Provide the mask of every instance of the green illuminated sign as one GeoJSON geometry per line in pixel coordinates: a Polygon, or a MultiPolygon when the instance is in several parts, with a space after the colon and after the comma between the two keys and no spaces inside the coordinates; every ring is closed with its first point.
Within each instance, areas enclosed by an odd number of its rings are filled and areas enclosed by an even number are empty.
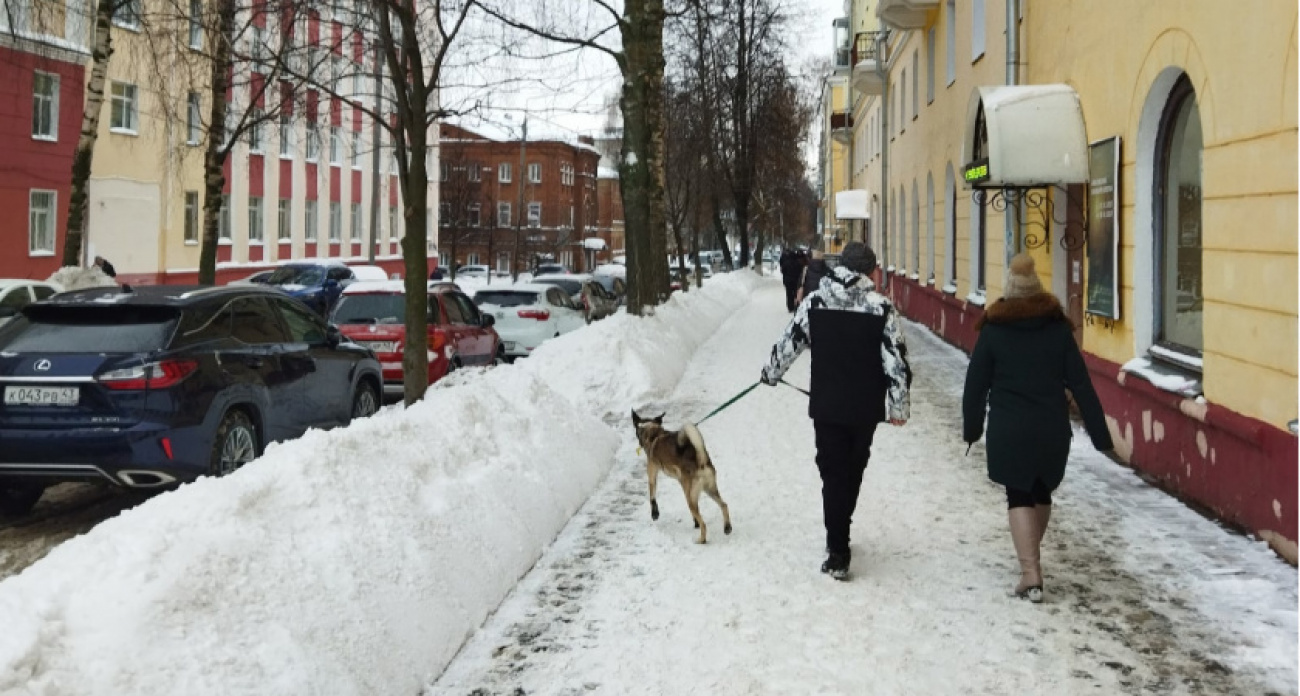
{"type": "Polygon", "coordinates": [[[981,159],[967,165],[964,169],[963,174],[965,182],[969,184],[981,183],[989,179],[989,167],[987,159],[981,159]]]}

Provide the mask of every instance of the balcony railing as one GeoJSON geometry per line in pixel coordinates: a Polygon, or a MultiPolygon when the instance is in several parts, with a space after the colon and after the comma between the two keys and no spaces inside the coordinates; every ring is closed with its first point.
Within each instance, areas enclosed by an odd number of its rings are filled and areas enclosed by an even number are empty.
{"type": "Polygon", "coordinates": [[[883,57],[876,54],[884,52],[877,49],[882,45],[876,40],[888,32],[879,31],[857,32],[853,45],[851,61],[854,66],[866,60],[879,60],[883,57]]]}

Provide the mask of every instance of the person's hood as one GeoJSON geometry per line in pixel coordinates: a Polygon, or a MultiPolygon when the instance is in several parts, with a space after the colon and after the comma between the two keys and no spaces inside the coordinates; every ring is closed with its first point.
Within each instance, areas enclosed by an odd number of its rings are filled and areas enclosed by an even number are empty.
{"type": "Polygon", "coordinates": [[[825,273],[827,268],[827,265],[824,259],[819,259],[815,258],[808,261],[808,268],[813,271],[825,273]]]}
{"type": "Polygon", "coordinates": [[[820,282],[819,290],[828,307],[832,309],[866,305],[868,295],[874,293],[875,289],[874,282],[867,276],[850,270],[842,266],[837,266],[823,276],[820,282]]]}
{"type": "Polygon", "coordinates": [[[987,325],[997,325],[1018,328],[1037,328],[1054,322],[1069,321],[1060,302],[1054,295],[1045,292],[1024,297],[1002,298],[987,307],[983,316],[977,323],[977,330],[987,325]]]}

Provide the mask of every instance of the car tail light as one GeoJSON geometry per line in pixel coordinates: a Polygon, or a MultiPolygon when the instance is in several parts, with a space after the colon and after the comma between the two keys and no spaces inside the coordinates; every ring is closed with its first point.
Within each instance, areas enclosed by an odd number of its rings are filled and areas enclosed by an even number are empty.
{"type": "Polygon", "coordinates": [[[517,312],[517,313],[520,318],[529,319],[534,319],[540,321],[545,321],[549,320],[550,316],[549,310],[541,309],[524,309],[517,312]]]}
{"type": "Polygon", "coordinates": [[[169,360],[105,372],[97,377],[98,382],[109,389],[122,390],[162,389],[173,386],[187,377],[197,369],[199,363],[194,360],[169,360]]]}
{"type": "Polygon", "coordinates": [[[171,441],[166,437],[160,438],[160,443],[168,460],[172,460],[174,459],[171,441]]]}

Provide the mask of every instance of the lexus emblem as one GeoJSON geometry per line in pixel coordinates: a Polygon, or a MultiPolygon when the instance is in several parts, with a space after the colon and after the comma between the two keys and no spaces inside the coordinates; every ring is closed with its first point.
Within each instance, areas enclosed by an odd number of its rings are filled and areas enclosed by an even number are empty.
{"type": "Polygon", "coordinates": [[[35,370],[44,372],[50,370],[52,366],[50,360],[46,359],[39,359],[34,365],[35,370]]]}

